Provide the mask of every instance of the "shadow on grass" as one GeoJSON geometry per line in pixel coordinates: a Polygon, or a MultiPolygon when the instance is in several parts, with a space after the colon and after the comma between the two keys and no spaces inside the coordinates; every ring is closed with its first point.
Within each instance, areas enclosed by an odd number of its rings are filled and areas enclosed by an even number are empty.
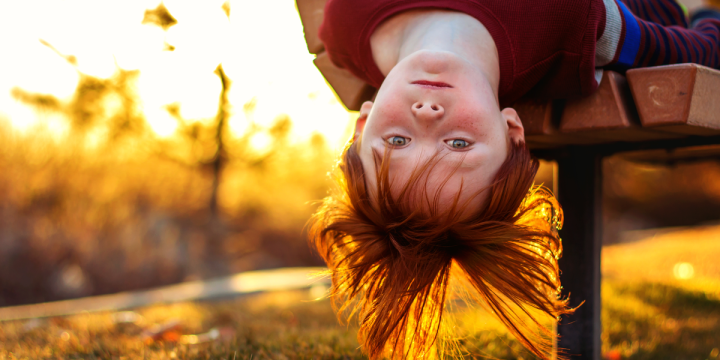
{"type": "Polygon", "coordinates": [[[612,351],[620,352],[623,359],[707,359],[712,350],[720,345],[718,341],[720,332],[720,300],[708,297],[706,293],[686,290],[672,285],[646,282],[630,283],[606,281],[603,290],[603,352],[612,351]]]}

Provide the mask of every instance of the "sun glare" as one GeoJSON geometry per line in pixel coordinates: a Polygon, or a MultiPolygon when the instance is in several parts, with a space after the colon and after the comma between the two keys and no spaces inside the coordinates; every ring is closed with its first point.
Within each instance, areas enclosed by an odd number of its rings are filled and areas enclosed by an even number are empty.
{"type": "Polygon", "coordinates": [[[8,119],[9,123],[13,126],[13,128],[23,133],[27,132],[31,127],[37,123],[37,118],[31,108],[27,107],[12,99],[2,99],[0,102],[0,109],[8,119]]]}
{"type": "Polygon", "coordinates": [[[676,279],[684,280],[691,279],[694,275],[695,271],[693,266],[691,263],[683,262],[679,262],[674,265],[673,270],[673,274],[676,279]]]}
{"type": "Polygon", "coordinates": [[[190,121],[212,120],[217,112],[221,83],[214,71],[220,63],[232,82],[230,94],[231,134],[242,135],[250,122],[243,115],[243,105],[254,98],[257,102],[251,119],[258,125],[269,127],[280,114],[287,114],[293,122],[291,140],[301,141],[319,132],[337,149],[345,142],[349,124],[356,115],[349,114],[337,100],[312,63],[313,56],[307,53],[302,26],[293,0],[259,1],[231,1],[229,19],[222,7],[224,0],[199,1],[167,0],[163,2],[177,23],[165,30],[157,26],[142,23],[145,10],[157,7],[160,2],[156,0],[133,0],[121,2],[100,2],[89,0],[58,1],[54,0],[0,2],[0,32],[14,35],[0,38],[0,48],[6,55],[0,68],[0,111],[16,129],[29,129],[41,120],[35,112],[11,97],[10,90],[17,87],[29,92],[53,95],[65,101],[73,94],[79,78],[78,72],[101,78],[111,77],[118,68],[141,71],[136,86],[148,124],[159,136],[166,137],[175,133],[178,123],[166,111],[167,104],[178,104],[181,118],[190,121]]]}
{"type": "Polygon", "coordinates": [[[177,120],[172,117],[168,112],[161,108],[153,108],[151,109],[146,109],[145,112],[146,120],[151,129],[160,137],[168,137],[174,134],[178,126],[177,120]]]}
{"type": "Polygon", "coordinates": [[[259,153],[263,153],[268,151],[272,143],[272,137],[268,134],[264,132],[260,132],[253,135],[250,139],[250,144],[253,149],[259,153]]]}

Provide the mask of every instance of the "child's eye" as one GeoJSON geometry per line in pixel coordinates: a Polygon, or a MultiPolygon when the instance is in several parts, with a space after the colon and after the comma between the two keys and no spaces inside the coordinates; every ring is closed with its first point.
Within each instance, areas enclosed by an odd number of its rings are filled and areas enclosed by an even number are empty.
{"type": "Polygon", "coordinates": [[[389,138],[388,137],[387,141],[390,145],[397,146],[402,146],[406,145],[409,141],[410,140],[406,138],[401,136],[394,136],[389,138]]]}
{"type": "Polygon", "coordinates": [[[456,149],[464,148],[471,145],[470,144],[470,143],[464,140],[460,139],[452,139],[454,140],[450,140],[446,141],[447,144],[453,148],[458,148],[456,149]]]}

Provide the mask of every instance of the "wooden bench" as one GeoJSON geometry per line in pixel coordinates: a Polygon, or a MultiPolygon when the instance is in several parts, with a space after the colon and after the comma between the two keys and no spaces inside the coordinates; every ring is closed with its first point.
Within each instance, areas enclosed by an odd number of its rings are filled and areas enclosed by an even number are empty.
{"type": "MultiPolygon", "coordinates": [[[[571,293],[570,305],[574,307],[585,301],[574,314],[563,319],[558,329],[560,337],[558,346],[567,349],[573,358],[601,359],[600,286],[600,265],[602,230],[601,192],[602,188],[602,158],[617,153],[626,153],[629,159],[647,162],[673,162],[720,155],[720,71],[693,64],[682,64],[629,70],[625,75],[611,71],[604,72],[599,89],[589,97],[567,100],[543,101],[522,100],[514,105],[524,125],[527,142],[535,157],[558,162],[557,196],[565,211],[565,225],[561,232],[565,254],[560,261],[564,294],[571,293]]],[[[376,90],[355,77],[349,71],[333,66],[316,34],[321,21],[325,0],[296,0],[304,28],[309,52],[316,55],[315,64],[347,109],[357,111],[363,102],[372,98],[376,90]]]]}

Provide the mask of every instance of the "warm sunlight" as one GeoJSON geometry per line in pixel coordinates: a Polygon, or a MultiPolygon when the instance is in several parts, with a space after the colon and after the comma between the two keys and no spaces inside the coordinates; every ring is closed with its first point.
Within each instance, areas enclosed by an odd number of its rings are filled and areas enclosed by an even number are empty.
{"type": "Polygon", "coordinates": [[[272,144],[272,137],[265,132],[261,132],[254,135],[250,138],[250,146],[258,152],[263,153],[267,151],[272,144]]]}
{"type": "Polygon", "coordinates": [[[81,73],[101,78],[111,77],[118,67],[127,70],[139,70],[140,74],[135,85],[142,104],[142,112],[152,130],[160,137],[172,136],[178,123],[166,110],[167,105],[176,103],[181,117],[190,122],[212,119],[217,112],[221,83],[214,70],[221,62],[232,83],[229,94],[231,134],[241,135],[247,126],[249,115],[259,125],[268,126],[281,114],[288,114],[293,122],[292,138],[300,141],[319,131],[335,148],[342,144],[352,117],[337,100],[312,63],[313,56],[307,53],[300,20],[293,0],[279,0],[255,2],[231,1],[229,19],[224,11],[222,0],[196,2],[192,1],[170,0],[162,2],[178,23],[165,29],[151,24],[142,24],[145,10],[158,7],[158,0],[135,0],[118,3],[76,0],[59,3],[51,0],[0,3],[0,32],[13,35],[0,38],[0,49],[5,54],[14,54],[3,59],[4,65],[0,69],[0,118],[7,118],[18,131],[47,126],[37,113],[13,98],[9,92],[16,87],[32,93],[50,94],[66,102],[73,94],[81,73]],[[252,99],[256,101],[253,114],[246,114],[242,106],[252,99]]]}
{"type": "Polygon", "coordinates": [[[166,111],[158,106],[152,106],[144,110],[147,122],[151,129],[160,137],[168,137],[172,135],[177,128],[177,121],[166,111]]]}

